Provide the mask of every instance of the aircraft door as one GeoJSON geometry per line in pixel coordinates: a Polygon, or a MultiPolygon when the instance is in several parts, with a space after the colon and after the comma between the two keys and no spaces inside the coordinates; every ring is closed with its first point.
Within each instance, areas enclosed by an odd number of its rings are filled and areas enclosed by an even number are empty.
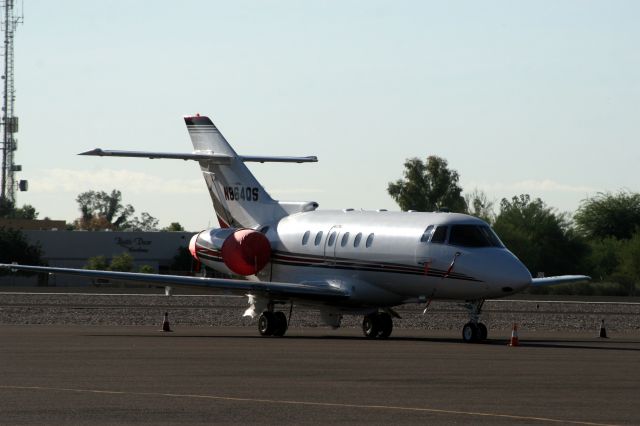
{"type": "Polygon", "coordinates": [[[432,260],[431,254],[429,249],[430,247],[428,243],[434,229],[434,225],[429,225],[424,232],[421,238],[419,243],[416,247],[415,256],[416,263],[427,268],[431,264],[432,260]]]}
{"type": "Polygon", "coordinates": [[[448,236],[448,226],[428,227],[416,251],[416,259],[417,263],[429,269],[438,270],[447,270],[455,252],[454,248],[446,244],[448,236]]]}
{"type": "Polygon", "coordinates": [[[336,248],[341,232],[341,225],[335,225],[330,228],[327,234],[327,237],[325,241],[324,250],[325,262],[329,264],[334,264],[336,255],[336,248]]]}

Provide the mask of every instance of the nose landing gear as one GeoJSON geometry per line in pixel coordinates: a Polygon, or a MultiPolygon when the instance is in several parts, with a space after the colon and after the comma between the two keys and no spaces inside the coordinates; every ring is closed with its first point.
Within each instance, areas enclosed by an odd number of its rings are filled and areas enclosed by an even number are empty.
{"type": "Polygon", "coordinates": [[[485,341],[487,339],[488,333],[487,327],[483,323],[479,322],[480,313],[485,300],[479,300],[469,301],[463,306],[468,310],[470,321],[463,326],[462,333],[463,342],[469,343],[485,341]]]}

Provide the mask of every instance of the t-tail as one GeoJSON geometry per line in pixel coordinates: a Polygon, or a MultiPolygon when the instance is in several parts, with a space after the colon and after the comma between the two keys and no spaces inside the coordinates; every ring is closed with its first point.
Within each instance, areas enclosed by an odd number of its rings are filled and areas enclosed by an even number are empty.
{"type": "Polygon", "coordinates": [[[238,155],[210,119],[205,116],[196,115],[184,117],[185,122],[195,150],[190,153],[171,153],[139,151],[104,150],[99,148],[79,154],[83,155],[133,157],[192,160],[198,161],[211,197],[220,227],[245,228],[253,228],[274,223],[288,215],[305,211],[315,210],[319,205],[315,202],[282,202],[272,199],[245,164],[247,162],[318,162],[315,156],[303,157],[283,157],[238,155]]]}
{"type": "Polygon", "coordinates": [[[208,189],[221,227],[249,228],[272,223],[290,214],[305,211],[314,210],[318,205],[314,202],[303,202],[285,203],[273,200],[244,163],[248,161],[263,162],[300,162],[317,161],[316,157],[273,157],[239,156],[230,145],[218,129],[208,117],[196,115],[184,118],[194,147],[194,153],[218,155],[219,160],[215,161],[207,160],[200,161],[200,166],[208,189]]]}

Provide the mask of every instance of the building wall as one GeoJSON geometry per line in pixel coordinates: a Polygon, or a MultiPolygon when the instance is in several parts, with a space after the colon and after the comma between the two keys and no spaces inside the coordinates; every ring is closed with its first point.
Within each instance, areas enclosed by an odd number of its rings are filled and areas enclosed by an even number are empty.
{"type": "MultiPolygon", "coordinates": [[[[64,231],[22,230],[30,244],[39,244],[43,252],[43,260],[50,266],[58,267],[83,268],[90,257],[105,256],[108,262],[115,256],[127,253],[134,257],[134,266],[151,265],[156,273],[160,267],[170,267],[180,247],[187,247],[193,234],[189,232],[121,232],[99,231],[64,231]]],[[[49,277],[47,285],[63,286],[90,285],[94,284],[91,279],[58,275],[54,277],[49,277]]],[[[2,276],[0,282],[4,285],[43,285],[42,278],[39,284],[37,276],[27,277],[20,277],[2,276]]]]}

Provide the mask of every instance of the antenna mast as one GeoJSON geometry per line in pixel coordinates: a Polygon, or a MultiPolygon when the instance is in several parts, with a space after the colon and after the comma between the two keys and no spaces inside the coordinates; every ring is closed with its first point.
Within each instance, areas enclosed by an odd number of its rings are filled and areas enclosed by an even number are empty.
{"type": "Polygon", "coordinates": [[[17,185],[15,179],[15,172],[21,171],[21,165],[14,165],[14,154],[17,148],[17,140],[14,136],[18,129],[18,119],[14,114],[15,95],[14,76],[14,35],[18,24],[24,23],[22,14],[16,15],[14,11],[14,0],[2,0],[1,4],[2,8],[2,30],[4,34],[4,47],[2,53],[4,60],[4,71],[2,76],[3,88],[2,120],[0,124],[2,128],[2,163],[1,192],[0,197],[4,200],[15,202],[15,191],[18,187],[22,191],[27,191],[27,181],[20,181],[17,185]]]}

